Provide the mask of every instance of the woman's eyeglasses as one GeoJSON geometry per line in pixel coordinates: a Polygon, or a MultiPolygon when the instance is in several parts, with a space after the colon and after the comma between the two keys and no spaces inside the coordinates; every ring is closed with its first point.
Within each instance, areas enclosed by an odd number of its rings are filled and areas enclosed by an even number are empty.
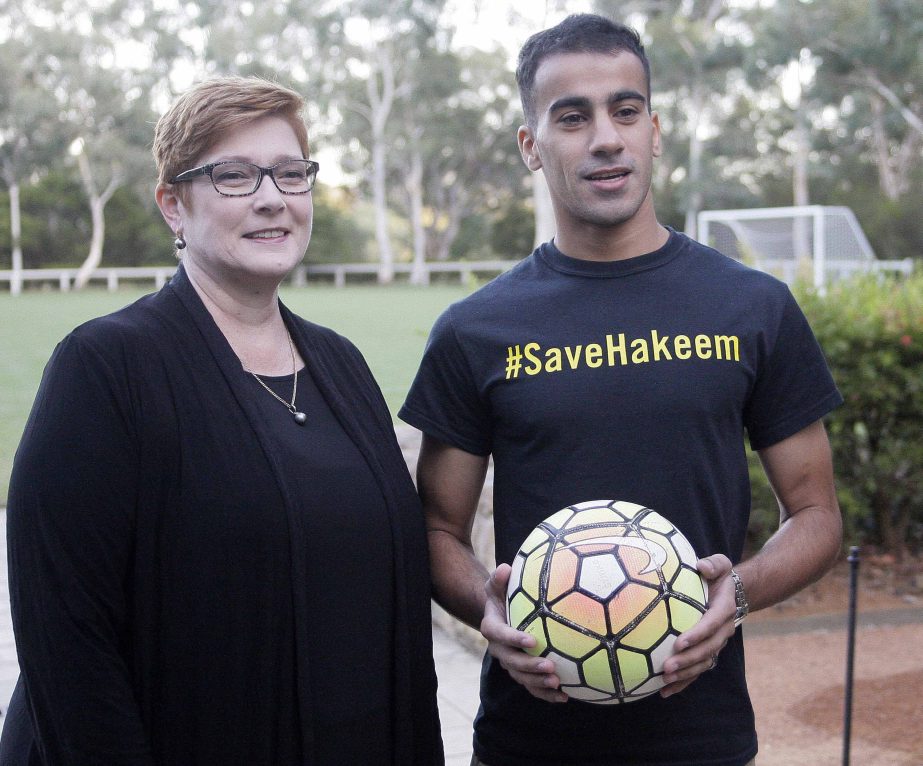
{"type": "Polygon", "coordinates": [[[169,181],[172,183],[179,183],[192,180],[200,176],[207,175],[211,180],[216,191],[223,196],[248,196],[254,194],[259,188],[265,175],[269,176],[279,191],[284,194],[294,195],[305,194],[313,189],[319,167],[317,162],[304,159],[290,159],[278,163],[270,167],[262,167],[252,163],[236,161],[224,161],[208,164],[182,172],[169,181]]]}

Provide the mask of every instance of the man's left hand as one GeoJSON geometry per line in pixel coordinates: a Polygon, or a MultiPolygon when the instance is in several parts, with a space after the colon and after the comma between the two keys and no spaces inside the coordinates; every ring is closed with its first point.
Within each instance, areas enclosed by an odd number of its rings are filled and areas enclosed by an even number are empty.
{"type": "Polygon", "coordinates": [[[708,583],[708,608],[698,623],[678,637],[674,645],[674,653],[664,662],[663,679],[666,685],[660,691],[661,697],[668,697],[683,690],[703,673],[713,669],[717,664],[719,654],[735,630],[734,622],[736,607],[734,583],[729,574],[732,567],[730,560],[722,554],[716,554],[697,561],[698,571],[708,583]]]}

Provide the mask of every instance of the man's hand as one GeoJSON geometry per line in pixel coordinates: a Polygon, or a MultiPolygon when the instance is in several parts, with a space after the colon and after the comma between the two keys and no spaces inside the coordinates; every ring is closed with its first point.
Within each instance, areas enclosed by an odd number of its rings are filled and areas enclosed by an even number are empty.
{"type": "MultiPolygon", "coordinates": [[[[837,558],[842,540],[842,523],[834,485],[829,442],[822,421],[817,421],[784,440],[761,450],[759,456],[780,506],[780,526],[759,552],[736,567],[745,587],[751,612],[782,601],[823,575],[837,558]]],[[[713,666],[719,653],[733,633],[736,602],[733,582],[728,575],[732,565],[724,555],[713,555],[698,561],[699,571],[709,583],[709,607],[698,624],[677,638],[673,654],[664,664],[664,679],[667,684],[660,692],[664,696],[675,694],[713,666]]]]}
{"type": "Polygon", "coordinates": [[[511,568],[506,564],[500,564],[484,585],[487,598],[480,628],[482,634],[488,641],[488,650],[515,681],[523,686],[534,696],[548,702],[567,702],[568,696],[559,690],[560,680],[556,675],[553,662],[546,658],[531,656],[522,650],[536,646],[535,637],[514,629],[507,624],[506,613],[506,594],[511,568]]]}
{"type": "Polygon", "coordinates": [[[720,553],[697,561],[697,567],[701,575],[708,583],[709,594],[707,610],[696,625],[679,636],[674,645],[674,654],[664,662],[663,679],[666,684],[660,691],[661,697],[668,697],[683,690],[703,673],[714,668],[719,654],[735,631],[734,622],[736,607],[734,583],[730,577],[731,561],[720,553]]]}

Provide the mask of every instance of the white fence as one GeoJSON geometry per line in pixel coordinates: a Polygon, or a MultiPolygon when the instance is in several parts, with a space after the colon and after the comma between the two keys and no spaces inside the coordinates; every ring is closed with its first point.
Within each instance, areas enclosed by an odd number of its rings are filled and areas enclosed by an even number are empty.
{"type": "MultiPolygon", "coordinates": [[[[343,287],[349,278],[366,281],[376,278],[380,266],[375,263],[302,264],[292,272],[291,283],[297,286],[305,286],[311,281],[332,281],[336,287],[343,287]]],[[[51,287],[66,291],[72,289],[78,268],[58,268],[54,269],[27,269],[19,271],[5,270],[0,271],[0,285],[6,284],[13,295],[17,294],[28,284],[51,287]]],[[[105,283],[108,290],[115,291],[124,282],[152,282],[158,290],[175,272],[175,266],[157,267],[117,267],[96,269],[91,273],[90,282],[105,283]]],[[[516,265],[516,261],[489,260],[478,261],[428,262],[423,266],[426,281],[434,274],[455,275],[464,282],[472,276],[495,276],[516,265]]],[[[411,263],[398,263],[393,266],[396,275],[409,275],[413,268],[411,263]]]]}
{"type": "MultiPolygon", "coordinates": [[[[332,278],[335,285],[340,288],[345,285],[348,277],[364,278],[365,280],[378,274],[379,265],[375,263],[333,263],[302,265],[296,268],[291,276],[294,285],[305,285],[312,278],[332,278]]],[[[462,261],[426,262],[423,266],[426,282],[435,274],[457,274],[462,283],[473,276],[495,276],[513,267],[518,261],[492,260],[462,261]]],[[[394,263],[393,268],[396,275],[410,275],[414,268],[413,263],[394,263]]]]}
{"type": "MultiPolygon", "coordinates": [[[[62,292],[71,289],[79,269],[75,268],[53,268],[51,269],[26,269],[19,271],[5,270],[0,272],[0,283],[8,283],[11,294],[18,294],[27,283],[34,283],[42,285],[57,286],[62,292]]],[[[107,287],[111,291],[118,289],[121,280],[153,282],[158,289],[171,277],[175,270],[175,266],[168,267],[147,267],[101,268],[93,271],[90,278],[94,282],[105,282],[107,287]]]]}

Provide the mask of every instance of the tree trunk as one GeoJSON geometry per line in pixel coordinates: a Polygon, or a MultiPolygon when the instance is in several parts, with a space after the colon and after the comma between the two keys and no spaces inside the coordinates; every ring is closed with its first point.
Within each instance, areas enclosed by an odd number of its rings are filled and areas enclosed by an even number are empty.
{"type": "Polygon", "coordinates": [[[21,225],[20,188],[18,182],[14,181],[8,183],[10,202],[11,248],[11,264],[12,274],[10,282],[10,291],[12,295],[20,295],[22,288],[22,279],[23,259],[21,243],[21,225]]]}
{"type": "Polygon", "coordinates": [[[873,134],[873,142],[876,154],[880,189],[886,198],[893,201],[898,199],[899,195],[898,184],[892,161],[889,145],[889,140],[884,118],[885,114],[884,104],[881,98],[872,96],[870,100],[872,105],[873,117],[871,126],[873,134]]]}
{"type": "Polygon", "coordinates": [[[82,289],[87,283],[92,273],[100,264],[102,259],[105,230],[105,221],[103,213],[104,202],[98,197],[90,200],[92,228],[90,245],[88,255],[79,269],[74,280],[74,289],[82,289]]]}
{"type": "Polygon", "coordinates": [[[445,226],[439,233],[436,243],[433,258],[437,261],[444,262],[449,260],[451,255],[451,249],[458,236],[460,230],[463,213],[461,209],[461,205],[453,200],[453,204],[443,212],[447,221],[445,226]]]}
{"type": "Polygon", "coordinates": [[[703,146],[699,133],[699,128],[703,111],[705,107],[703,89],[699,78],[693,88],[691,95],[691,100],[689,132],[689,158],[688,181],[690,192],[688,198],[684,227],[686,234],[693,239],[697,239],[697,216],[703,206],[702,181],[701,182],[703,146]]]}
{"type": "MultiPolygon", "coordinates": [[[[809,169],[810,137],[803,108],[799,105],[795,112],[795,125],[794,136],[796,145],[793,161],[793,202],[795,206],[810,206],[809,181],[809,169]]],[[[793,221],[793,238],[796,263],[809,268],[812,261],[812,252],[810,234],[813,224],[813,219],[805,216],[796,216],[793,221]]]]}
{"type": "Polygon", "coordinates": [[[394,258],[388,231],[388,211],[386,193],[386,149],[381,136],[374,136],[372,148],[372,174],[373,202],[375,214],[375,231],[379,254],[378,283],[387,284],[392,282],[394,277],[394,258]]]}
{"type": "Polygon", "coordinates": [[[923,119],[916,115],[911,108],[904,104],[896,93],[879,79],[876,74],[868,70],[864,70],[868,82],[874,90],[886,100],[901,116],[910,128],[923,136],[923,119]]]}
{"type": "Polygon", "coordinates": [[[409,283],[417,285],[425,285],[429,283],[429,273],[426,268],[425,259],[427,245],[425,228],[423,222],[422,158],[419,149],[420,131],[415,131],[414,144],[411,150],[410,161],[410,171],[408,180],[409,188],[411,220],[413,236],[413,260],[409,283]]]}
{"type": "Polygon", "coordinates": [[[462,220],[468,209],[469,195],[463,188],[463,184],[456,181],[445,187],[437,186],[433,193],[435,200],[435,213],[433,222],[428,232],[427,243],[432,249],[431,258],[436,261],[444,262],[450,259],[451,249],[459,233],[462,220]]]}
{"type": "Polygon", "coordinates": [[[909,525],[909,508],[901,508],[896,519],[892,515],[890,497],[888,493],[882,492],[877,492],[872,496],[873,511],[879,531],[881,541],[885,551],[893,555],[898,563],[902,562],[906,554],[906,536],[909,525]]]}
{"type": "Polygon", "coordinates": [[[90,164],[85,151],[81,151],[78,155],[77,159],[82,181],[90,203],[92,229],[90,247],[87,257],[79,269],[74,281],[74,289],[82,289],[89,280],[92,273],[100,264],[102,259],[105,233],[104,207],[120,185],[120,179],[118,173],[113,168],[113,175],[107,187],[101,194],[97,194],[90,164]]]}
{"type": "Polygon", "coordinates": [[[379,261],[378,280],[379,284],[390,284],[394,277],[394,255],[388,230],[388,219],[386,163],[387,151],[385,131],[393,103],[395,86],[394,75],[389,53],[383,45],[376,49],[374,62],[370,62],[372,71],[366,81],[366,87],[370,109],[370,120],[372,136],[372,182],[376,240],[379,251],[379,261]]]}

